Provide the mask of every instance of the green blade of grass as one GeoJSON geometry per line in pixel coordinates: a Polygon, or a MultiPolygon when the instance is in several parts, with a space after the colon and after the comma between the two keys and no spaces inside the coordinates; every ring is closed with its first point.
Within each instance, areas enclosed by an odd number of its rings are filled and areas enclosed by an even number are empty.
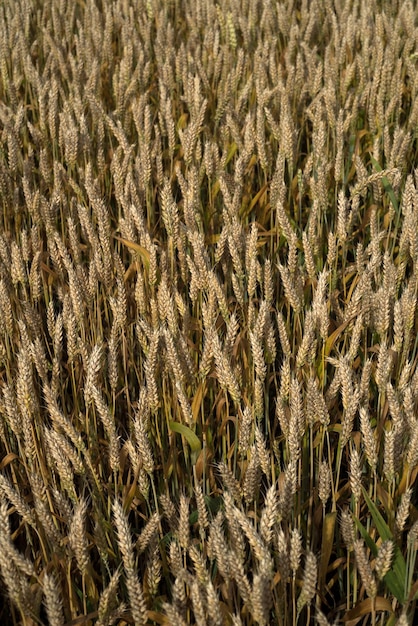
{"type": "MultiPolygon", "coordinates": [[[[398,213],[398,202],[391,184],[386,176],[382,176],[382,183],[386,193],[387,193],[389,198],[397,215],[398,213]]],[[[382,168],[380,165],[372,155],[370,155],[370,159],[374,167],[377,172],[381,172],[382,168]]]]}
{"type": "Polygon", "coordinates": [[[192,459],[196,460],[201,450],[201,443],[199,439],[193,431],[188,427],[183,424],[174,421],[170,421],[169,424],[170,428],[172,431],[182,435],[186,440],[190,447],[192,452],[192,459]]]}
{"type": "MultiPolygon", "coordinates": [[[[392,594],[397,598],[399,602],[404,602],[405,598],[404,585],[406,578],[406,564],[403,556],[398,546],[395,545],[394,553],[391,570],[385,575],[384,580],[392,594]]],[[[380,536],[383,541],[388,540],[394,540],[392,532],[374,503],[363,488],[363,493],[368,507],[380,536]]],[[[362,536],[373,555],[376,556],[378,552],[378,548],[365,528],[357,518],[354,518],[362,536]]]]}

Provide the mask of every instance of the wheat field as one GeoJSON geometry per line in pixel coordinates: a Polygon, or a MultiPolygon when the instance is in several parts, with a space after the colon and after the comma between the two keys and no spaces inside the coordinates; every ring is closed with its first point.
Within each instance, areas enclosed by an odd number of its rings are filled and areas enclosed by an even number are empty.
{"type": "Polygon", "coordinates": [[[42,0],[2,0],[0,10],[0,624],[18,626],[180,626],[413,625],[417,602],[418,346],[418,9],[408,0],[42,0]]]}

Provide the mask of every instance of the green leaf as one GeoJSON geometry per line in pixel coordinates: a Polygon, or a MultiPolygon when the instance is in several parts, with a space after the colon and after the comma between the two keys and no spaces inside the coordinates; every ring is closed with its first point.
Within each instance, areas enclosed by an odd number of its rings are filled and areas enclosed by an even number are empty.
{"type": "Polygon", "coordinates": [[[219,496],[215,497],[206,495],[204,497],[206,505],[212,514],[212,515],[216,515],[216,514],[220,509],[223,503],[223,498],[219,496]]]}
{"type": "MultiPolygon", "coordinates": [[[[406,579],[399,579],[394,571],[398,555],[398,553],[403,561],[403,558],[398,547],[396,545],[394,554],[393,567],[385,576],[384,580],[389,590],[398,601],[402,604],[404,603],[404,588],[403,581],[406,579]]],[[[357,518],[353,516],[356,524],[365,542],[374,556],[378,554],[378,549],[376,545],[369,535],[366,529],[357,518]]]]}
{"type": "Polygon", "coordinates": [[[201,443],[199,439],[193,431],[188,427],[183,424],[173,421],[169,422],[170,429],[174,432],[181,434],[187,441],[192,451],[197,454],[201,452],[201,443]]]}
{"type": "MultiPolygon", "coordinates": [[[[386,193],[387,193],[390,200],[396,213],[398,213],[398,202],[396,197],[392,186],[387,177],[383,176],[382,179],[382,183],[386,193]]],[[[382,171],[382,167],[380,165],[372,155],[369,156],[375,169],[378,172],[382,171]]]]}
{"type": "Polygon", "coordinates": [[[384,541],[386,540],[393,539],[393,535],[389,527],[378,509],[374,503],[370,498],[365,489],[362,487],[364,497],[372,516],[375,523],[380,536],[384,541]]]}
{"type": "Polygon", "coordinates": [[[225,164],[228,164],[233,157],[237,150],[237,144],[234,142],[232,142],[232,143],[229,147],[227,155],[225,164]]]}
{"type": "MultiPolygon", "coordinates": [[[[405,594],[404,587],[406,579],[406,562],[398,546],[395,546],[391,570],[385,575],[384,580],[392,594],[402,603],[405,601],[405,594]]],[[[388,540],[394,540],[392,532],[378,509],[374,503],[370,498],[363,487],[363,494],[368,507],[380,536],[383,541],[388,540]]],[[[366,543],[375,557],[378,551],[377,547],[360,521],[355,518],[356,523],[366,543]]]]}
{"type": "Polygon", "coordinates": [[[362,524],[359,519],[354,516],[353,516],[356,524],[363,538],[370,550],[374,557],[375,556],[377,555],[378,549],[376,545],[369,535],[366,529],[362,524]]]}

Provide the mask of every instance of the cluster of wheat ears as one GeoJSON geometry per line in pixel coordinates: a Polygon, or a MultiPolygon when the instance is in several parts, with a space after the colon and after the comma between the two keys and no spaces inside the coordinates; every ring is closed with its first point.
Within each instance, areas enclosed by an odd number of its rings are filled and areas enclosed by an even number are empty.
{"type": "Polygon", "coordinates": [[[4,0],[0,6],[0,483],[0,623],[26,626],[221,625],[413,624],[417,596],[418,352],[417,272],[418,256],[418,13],[412,0],[155,0],[4,0]]]}

